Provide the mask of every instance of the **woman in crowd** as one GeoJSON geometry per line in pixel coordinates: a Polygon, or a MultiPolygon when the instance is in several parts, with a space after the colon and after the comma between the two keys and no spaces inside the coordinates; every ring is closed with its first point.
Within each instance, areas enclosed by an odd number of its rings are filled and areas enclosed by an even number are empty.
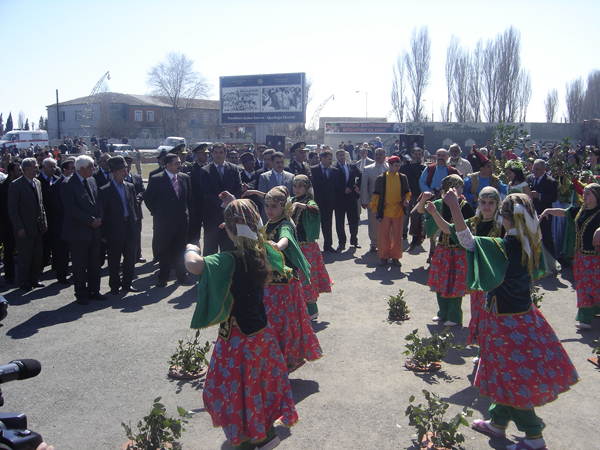
{"type": "Polygon", "coordinates": [[[202,257],[197,246],[189,244],[184,255],[187,270],[200,276],[198,291],[198,300],[190,328],[203,328],[220,323],[219,335],[213,351],[203,391],[204,406],[211,416],[215,427],[222,427],[229,443],[244,449],[271,449],[278,445],[279,441],[272,424],[279,419],[285,426],[293,426],[298,419],[293,400],[284,358],[269,326],[263,302],[265,287],[271,272],[266,256],[265,242],[260,232],[262,222],[254,204],[248,200],[233,200],[225,209],[224,215],[227,234],[236,244],[236,250],[202,257]]]}
{"type": "Polygon", "coordinates": [[[299,247],[295,235],[295,229],[290,217],[292,206],[287,188],[283,186],[276,186],[265,195],[265,210],[268,220],[265,228],[268,244],[279,253],[273,258],[269,258],[273,265],[283,259],[283,265],[288,269],[286,277],[279,274],[268,283],[265,290],[264,303],[269,319],[269,324],[273,329],[288,367],[288,372],[292,373],[308,361],[319,359],[322,355],[322,351],[315,333],[311,325],[302,288],[299,278],[301,272],[306,284],[310,278],[310,267],[299,247]]]}
{"type": "MultiPolygon", "coordinates": [[[[442,230],[431,261],[428,283],[432,291],[436,292],[439,309],[433,321],[442,323],[446,326],[455,326],[462,323],[462,298],[467,291],[467,262],[464,249],[453,241],[450,234],[446,233],[442,230]]],[[[448,208],[443,201],[443,196],[452,188],[456,188],[461,196],[464,185],[462,178],[457,175],[449,175],[443,179],[441,184],[442,192],[442,198],[432,203],[445,221],[451,223],[452,217],[448,208]]],[[[429,238],[433,237],[438,230],[438,226],[431,214],[427,213],[426,220],[426,233],[429,238]]],[[[461,200],[461,209],[466,220],[475,215],[473,208],[467,201],[461,200]]],[[[419,214],[425,213],[424,203],[434,195],[430,192],[424,192],[417,206],[419,214]]]]}
{"type": "Polygon", "coordinates": [[[531,190],[528,183],[525,178],[523,162],[516,160],[510,160],[506,165],[506,173],[509,180],[509,194],[514,193],[524,193],[531,196],[531,190]]]}
{"type": "Polygon", "coordinates": [[[576,316],[578,329],[590,329],[593,317],[600,312],[600,184],[592,183],[586,186],[583,191],[583,206],[572,206],[566,209],[556,208],[546,209],[540,216],[540,220],[544,220],[547,216],[566,217],[567,223],[564,250],[566,257],[574,257],[574,273],[578,312],[576,316]]]}
{"type": "Polygon", "coordinates": [[[525,194],[511,194],[503,201],[500,212],[506,232],[505,239],[481,237],[475,237],[465,223],[462,216],[457,192],[453,190],[446,194],[444,201],[451,211],[457,236],[462,246],[467,249],[469,261],[469,287],[486,292],[486,308],[480,320],[478,342],[481,349],[481,357],[473,384],[480,389],[480,395],[492,397],[492,403],[489,409],[491,420],[475,420],[472,425],[475,430],[495,437],[505,437],[508,424],[512,420],[520,431],[525,432],[525,439],[517,444],[507,446],[507,450],[530,450],[547,449],[542,433],[543,426],[535,413],[535,408],[552,401],[578,381],[578,374],[554,331],[532,302],[531,295],[532,281],[544,273],[539,224],[532,201],[525,194]]]}
{"type": "MultiPolygon", "coordinates": [[[[501,202],[501,197],[498,190],[490,186],[486,186],[480,191],[478,206],[475,216],[466,220],[467,225],[474,236],[495,237],[504,237],[504,229],[499,214],[499,209],[501,202]]],[[[478,290],[470,290],[471,310],[471,318],[469,324],[469,335],[467,340],[467,344],[477,345],[478,326],[479,320],[482,312],[485,308],[485,292],[478,290]]],[[[431,215],[442,232],[447,234],[451,234],[451,228],[449,223],[444,220],[433,203],[429,202],[426,206],[426,210],[431,215]]],[[[479,360],[478,356],[474,361],[476,364],[479,360]]],[[[454,235],[453,240],[457,241],[454,235]]]]}
{"type": "Polygon", "coordinates": [[[319,209],[313,198],[310,179],[305,175],[296,175],[293,181],[294,196],[291,200],[293,208],[292,218],[296,228],[297,240],[301,250],[311,267],[310,284],[305,284],[305,278],[300,271],[300,281],[302,285],[309,315],[312,321],[318,318],[318,310],[317,301],[320,293],[331,293],[332,281],[328,273],[317,241],[319,237],[320,227],[320,214],[319,209]]]}

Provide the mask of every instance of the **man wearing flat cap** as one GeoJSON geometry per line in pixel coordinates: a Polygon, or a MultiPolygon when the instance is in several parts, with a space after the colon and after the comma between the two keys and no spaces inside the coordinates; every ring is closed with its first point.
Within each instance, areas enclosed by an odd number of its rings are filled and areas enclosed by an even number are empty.
{"type": "Polygon", "coordinates": [[[195,147],[192,151],[195,157],[190,174],[191,180],[191,184],[194,207],[190,220],[188,232],[188,242],[198,245],[200,239],[203,219],[204,195],[202,191],[201,178],[204,172],[202,168],[208,164],[209,149],[207,143],[202,143],[195,147]]]}
{"type": "Polygon", "coordinates": [[[108,160],[109,168],[112,175],[111,181],[103,186],[99,191],[104,215],[102,223],[102,239],[106,244],[109,274],[109,285],[111,294],[116,295],[121,288],[124,292],[139,292],[131,286],[134,274],[134,268],[137,254],[136,245],[136,232],[138,228],[138,219],[135,189],[133,184],[125,181],[128,174],[127,164],[123,156],[115,156],[108,160]],[[122,281],[118,272],[123,257],[123,276],[122,281]]]}

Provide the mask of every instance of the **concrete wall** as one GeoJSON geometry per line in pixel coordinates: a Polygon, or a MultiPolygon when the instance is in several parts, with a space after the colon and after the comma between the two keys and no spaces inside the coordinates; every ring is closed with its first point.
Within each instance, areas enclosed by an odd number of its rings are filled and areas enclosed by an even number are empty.
{"type": "MultiPolygon", "coordinates": [[[[453,143],[458,143],[465,153],[474,144],[478,146],[485,146],[493,137],[494,130],[497,128],[497,124],[471,122],[467,123],[449,122],[406,122],[406,134],[424,134],[425,148],[431,152],[443,147],[447,148],[453,143]]],[[[582,129],[581,124],[559,123],[524,123],[523,128],[529,132],[531,142],[542,146],[554,142],[560,142],[566,138],[571,138],[573,143],[578,143],[581,138],[582,129]]],[[[356,134],[324,133],[324,143],[336,149],[341,142],[350,140],[354,143],[364,141],[371,142],[375,140],[376,134],[356,134]]],[[[395,134],[379,134],[386,149],[390,151],[399,135],[395,134]]],[[[364,120],[353,118],[322,118],[322,122],[364,122],[364,120]]]]}

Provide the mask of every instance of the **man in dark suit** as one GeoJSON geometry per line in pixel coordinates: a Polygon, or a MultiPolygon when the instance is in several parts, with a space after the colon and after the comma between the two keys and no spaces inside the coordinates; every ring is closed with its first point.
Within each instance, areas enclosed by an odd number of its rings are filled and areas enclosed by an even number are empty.
{"type": "Polygon", "coordinates": [[[294,155],[289,165],[284,170],[291,173],[295,176],[301,174],[308,176],[312,183],[312,175],[311,171],[310,166],[306,161],[308,150],[305,142],[299,142],[290,147],[290,154],[294,155]]]}
{"type": "Polygon", "coordinates": [[[335,208],[337,192],[340,190],[340,178],[339,169],[332,167],[333,157],[333,152],[326,150],[320,154],[320,164],[311,167],[311,171],[313,175],[313,185],[315,201],[319,207],[321,215],[321,228],[323,233],[324,243],[324,251],[332,252],[336,252],[332,245],[332,231],[333,213],[335,208]]]}
{"type": "Polygon", "coordinates": [[[11,220],[8,211],[8,193],[9,185],[15,180],[22,176],[21,162],[17,160],[8,164],[6,168],[8,176],[4,181],[0,183],[0,229],[2,233],[2,242],[4,250],[4,257],[5,281],[9,284],[13,284],[15,276],[15,259],[16,241],[11,220]]]}
{"type": "Polygon", "coordinates": [[[191,182],[194,205],[193,215],[190,219],[188,238],[188,243],[198,244],[201,236],[202,218],[204,203],[204,196],[202,192],[201,179],[204,172],[202,168],[208,164],[208,159],[209,153],[208,144],[204,143],[195,147],[192,151],[195,157],[195,160],[192,166],[191,173],[191,182]]]}
{"type": "MultiPolygon", "coordinates": [[[[249,185],[249,189],[258,190],[259,182],[261,175],[271,170],[272,168],[272,161],[271,159],[273,154],[275,154],[275,149],[266,149],[263,153],[263,159],[261,168],[255,170],[254,175],[255,180],[249,185]]],[[[255,165],[256,168],[256,162],[255,165]]]]}
{"type": "MultiPolygon", "coordinates": [[[[44,267],[50,264],[53,242],[53,231],[55,219],[55,213],[50,192],[50,187],[59,179],[55,175],[57,164],[53,158],[49,157],[42,160],[41,170],[37,177],[41,184],[43,201],[46,217],[48,227],[48,231],[42,236],[43,248],[43,252],[42,263],[44,267]]],[[[54,270],[54,261],[52,261],[52,266],[54,270]]]]}
{"type": "Polygon", "coordinates": [[[255,166],[254,170],[256,171],[261,169],[264,168],[265,164],[263,157],[264,153],[268,148],[265,144],[259,144],[256,151],[257,152],[256,157],[255,166]]]}
{"type": "Polygon", "coordinates": [[[139,292],[131,286],[134,274],[134,269],[137,253],[136,246],[137,242],[136,233],[138,227],[137,202],[134,184],[125,181],[128,174],[127,163],[121,155],[109,158],[109,167],[112,175],[111,181],[100,188],[100,198],[103,210],[102,233],[102,240],[106,243],[108,262],[110,292],[114,295],[118,294],[120,288],[125,292],[139,292]],[[123,277],[121,281],[119,271],[122,256],[123,258],[123,277]]]}
{"type": "Polygon", "coordinates": [[[62,239],[68,241],[71,255],[75,295],[78,304],[87,304],[88,299],[107,300],[106,296],[100,293],[100,254],[101,228],[103,213],[96,182],[93,176],[94,166],[93,159],[86,155],[79,155],[75,161],[75,168],[76,172],[64,181],[60,189],[62,203],[65,210],[62,234],[62,239]]]}
{"type": "Polygon", "coordinates": [[[16,238],[16,245],[18,253],[18,266],[19,280],[21,289],[28,291],[36,287],[45,287],[40,281],[42,269],[42,255],[43,249],[42,236],[47,230],[47,224],[42,195],[41,184],[36,177],[38,170],[37,161],[33,158],[25,158],[21,164],[23,175],[10,184],[8,191],[8,211],[16,238]]]}
{"type": "Polygon", "coordinates": [[[56,272],[56,276],[58,283],[67,285],[71,283],[67,280],[69,260],[69,243],[62,238],[63,225],[65,212],[61,197],[61,190],[66,178],[72,175],[75,169],[75,160],[70,158],[63,161],[61,165],[62,174],[60,178],[50,186],[50,195],[52,202],[54,213],[54,223],[52,229],[53,240],[52,253],[53,268],[56,272]]]}
{"type": "Polygon", "coordinates": [[[133,158],[129,156],[124,156],[127,165],[128,173],[125,181],[133,184],[136,196],[136,204],[137,226],[135,234],[136,242],[136,262],[140,263],[144,263],[147,261],[142,257],[141,250],[141,243],[142,221],[143,217],[142,210],[142,204],[145,191],[142,176],[138,174],[132,173],[133,158]]]}
{"type": "Polygon", "coordinates": [[[110,157],[109,153],[104,153],[100,159],[99,163],[99,167],[94,174],[94,178],[95,178],[98,189],[99,189],[111,180],[110,170],[108,165],[108,161],[110,157]]]}
{"type": "Polygon", "coordinates": [[[193,200],[190,176],[180,173],[181,167],[180,157],[175,154],[169,154],[164,158],[165,166],[165,171],[150,178],[144,197],[147,206],[153,216],[153,240],[159,265],[158,282],[156,287],[166,287],[170,274],[171,268],[175,269],[178,281],[182,284],[192,284],[187,276],[183,261],[183,254],[185,249],[188,233],[189,217],[193,210],[193,200]]]}
{"type": "Polygon", "coordinates": [[[234,250],[234,244],[228,236],[226,230],[218,228],[224,221],[222,202],[218,195],[224,191],[228,191],[239,199],[243,190],[239,168],[225,161],[226,153],[224,143],[218,142],[213,145],[212,156],[214,161],[202,168],[205,172],[201,178],[202,191],[205,199],[203,212],[204,244],[203,255],[207,256],[222,251],[234,250]]]}
{"type": "MultiPolygon", "coordinates": [[[[553,203],[558,199],[558,184],[556,180],[546,173],[547,168],[545,160],[538,159],[534,162],[533,169],[533,173],[527,177],[527,181],[531,189],[531,195],[535,209],[538,215],[548,208],[552,208],[553,203]]],[[[542,236],[543,244],[547,251],[555,258],[555,253],[552,232],[552,217],[548,215],[547,219],[540,221],[540,229],[542,236]]]]}
{"type": "Polygon", "coordinates": [[[346,163],[346,150],[342,149],[337,149],[336,156],[337,161],[334,165],[340,172],[340,182],[341,186],[336,196],[335,214],[336,224],[336,232],[339,244],[338,251],[344,251],[346,243],[345,220],[347,215],[350,234],[350,245],[356,248],[360,248],[357,235],[358,233],[359,217],[357,205],[357,201],[360,197],[360,186],[362,173],[354,163],[346,163]]]}
{"type": "Polygon", "coordinates": [[[153,176],[163,172],[164,170],[164,158],[170,153],[165,149],[161,150],[157,157],[158,167],[152,170],[149,174],[149,179],[153,176]]]}
{"type": "MultiPolygon", "coordinates": [[[[244,192],[252,186],[258,186],[258,181],[256,175],[256,171],[254,170],[255,164],[255,160],[253,154],[249,152],[241,154],[240,161],[243,167],[242,171],[240,172],[242,183],[242,189],[244,192]]],[[[262,205],[261,200],[258,195],[252,195],[244,197],[254,202],[256,206],[258,211],[261,211],[262,205]]]]}

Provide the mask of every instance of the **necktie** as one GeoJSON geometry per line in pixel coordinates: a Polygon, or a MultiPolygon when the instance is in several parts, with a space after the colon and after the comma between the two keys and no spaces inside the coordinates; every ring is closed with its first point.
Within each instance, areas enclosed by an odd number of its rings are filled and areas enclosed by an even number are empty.
{"type": "Polygon", "coordinates": [[[93,197],[86,178],[85,180],[84,178],[83,183],[84,187],[89,197],[93,204],[94,201],[94,199],[93,197]]]}
{"type": "Polygon", "coordinates": [[[329,169],[327,168],[326,167],[325,172],[326,178],[329,179],[329,169]]]}
{"type": "Polygon", "coordinates": [[[172,183],[175,193],[178,199],[179,197],[179,185],[177,180],[177,176],[176,175],[172,177],[172,183]]]}
{"type": "Polygon", "coordinates": [[[217,167],[217,168],[219,175],[222,181],[223,177],[223,167],[224,166],[220,165],[218,166],[217,167]]]}
{"type": "Polygon", "coordinates": [[[277,174],[277,177],[278,185],[282,185],[283,184],[282,181],[282,174],[277,174]]]}

